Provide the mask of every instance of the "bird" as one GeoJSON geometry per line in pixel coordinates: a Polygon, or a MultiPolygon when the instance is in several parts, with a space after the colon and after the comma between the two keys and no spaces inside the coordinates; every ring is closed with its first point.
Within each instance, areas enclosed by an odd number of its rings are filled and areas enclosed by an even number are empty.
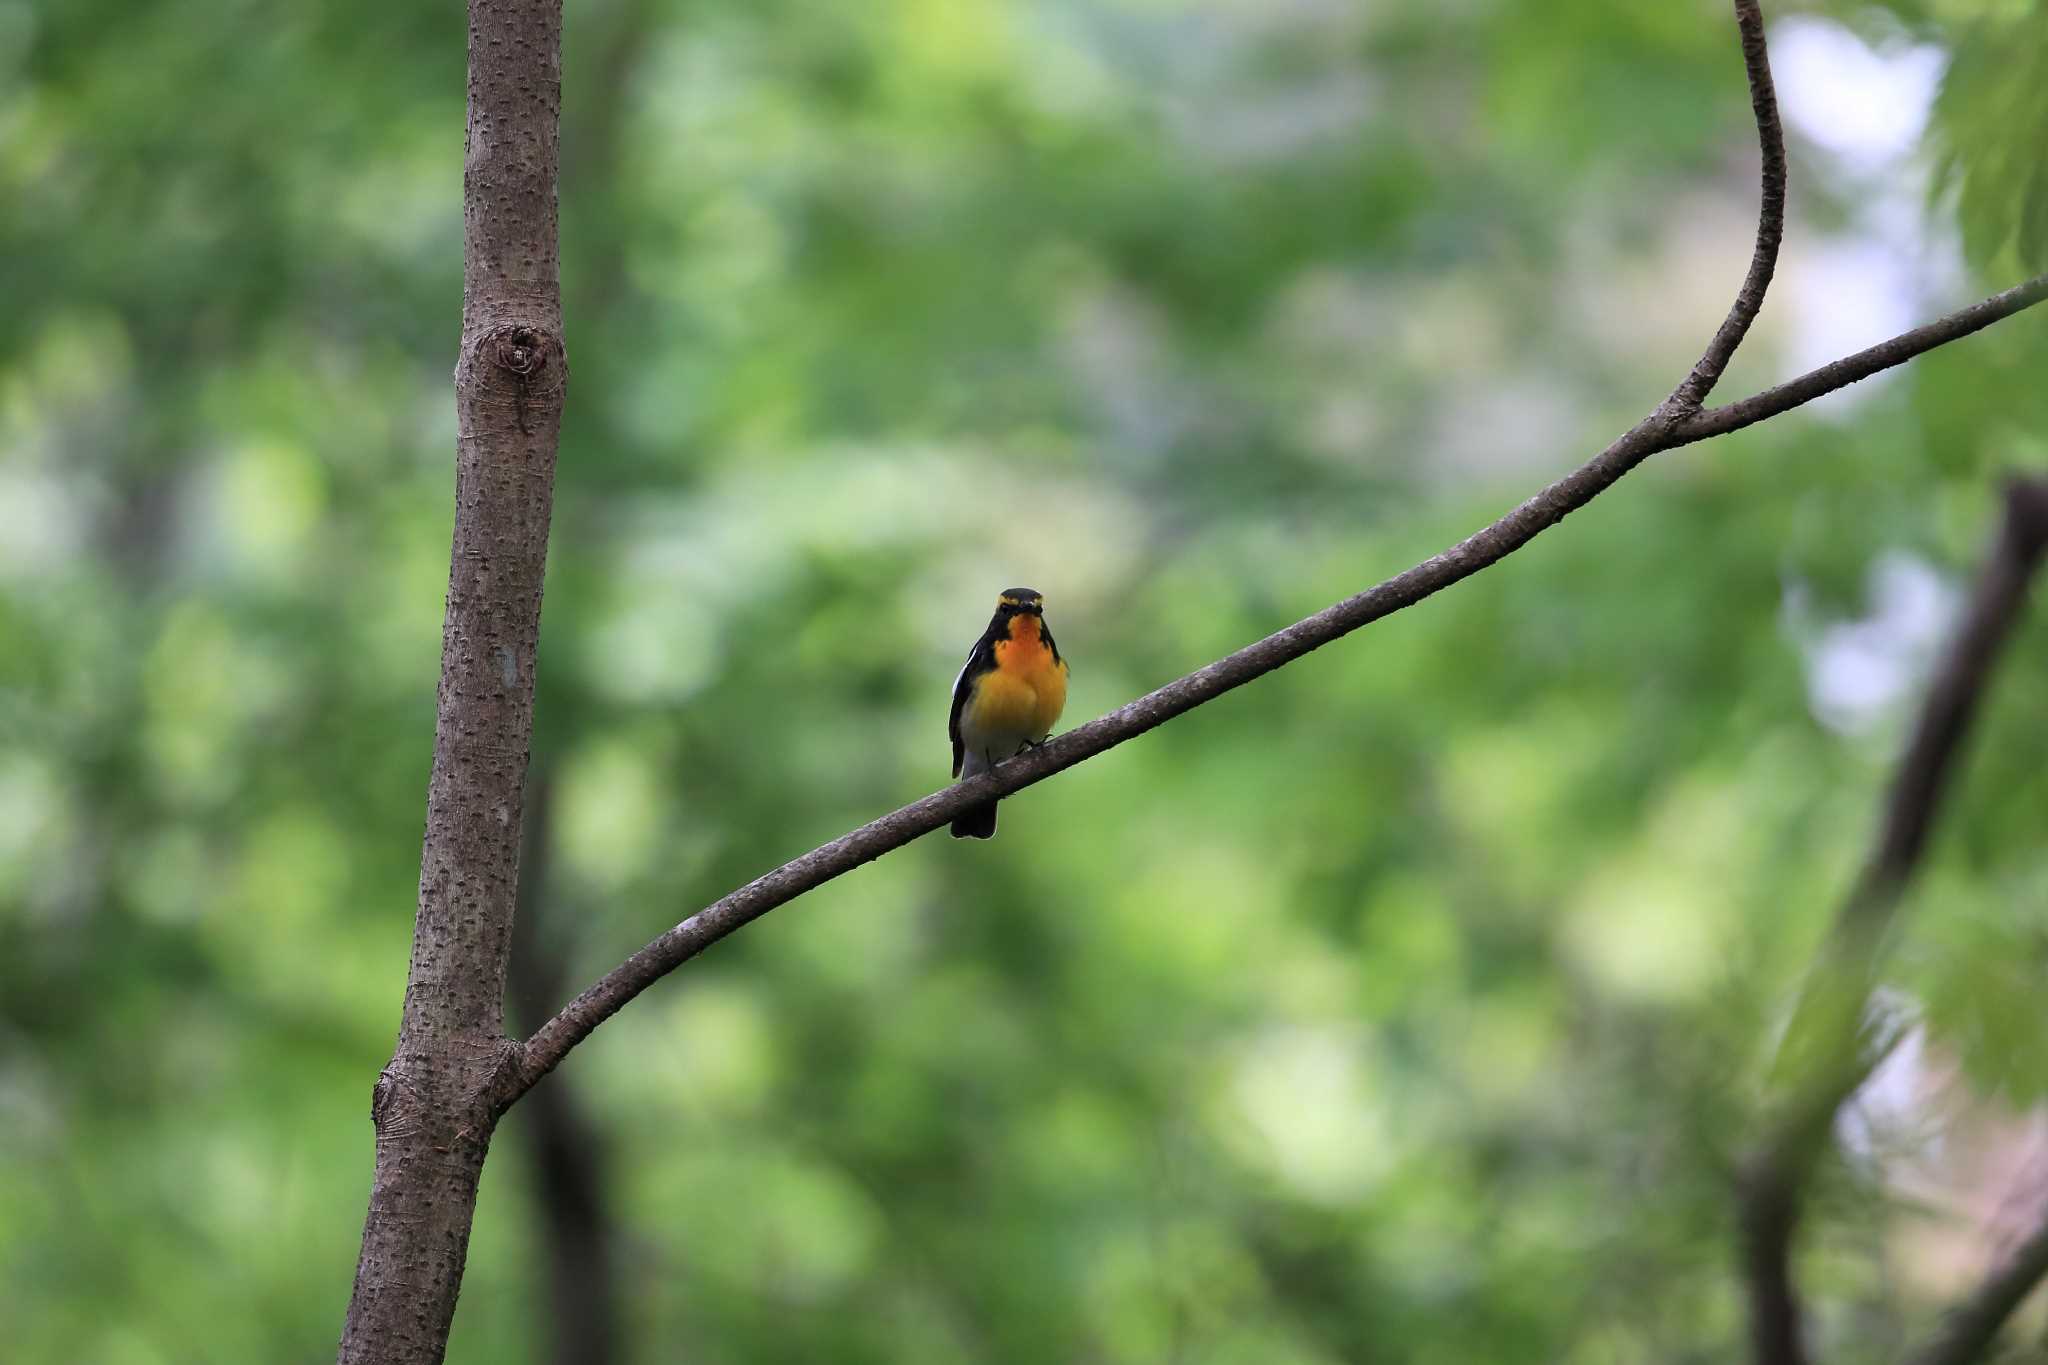
{"type": "MultiPolygon", "coordinates": [[[[953,776],[966,779],[988,771],[1003,760],[1046,739],[1064,707],[1070,670],[1043,619],[1043,596],[1034,589],[1014,588],[1001,592],[994,617],[972,649],[954,684],[949,722],[953,776]]],[[[952,837],[990,839],[996,832],[997,802],[993,799],[962,812],[951,824],[952,837]]]]}

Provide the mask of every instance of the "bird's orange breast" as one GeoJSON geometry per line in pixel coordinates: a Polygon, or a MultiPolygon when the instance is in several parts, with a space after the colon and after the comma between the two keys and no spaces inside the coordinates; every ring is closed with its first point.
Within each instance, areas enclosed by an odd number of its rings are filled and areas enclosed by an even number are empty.
{"type": "Polygon", "coordinates": [[[1035,739],[1044,737],[1058,720],[1066,698],[1068,667],[1046,646],[1038,617],[1020,615],[1012,620],[1010,638],[994,642],[995,671],[983,680],[980,711],[995,713],[987,717],[1000,728],[1022,730],[1035,739]]]}

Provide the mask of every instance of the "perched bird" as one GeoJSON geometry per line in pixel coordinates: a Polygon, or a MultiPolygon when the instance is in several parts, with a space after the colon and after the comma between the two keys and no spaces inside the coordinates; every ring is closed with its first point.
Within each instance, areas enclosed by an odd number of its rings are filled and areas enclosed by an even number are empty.
{"type": "MultiPolygon", "coordinates": [[[[1015,588],[1002,592],[993,620],[973,648],[954,685],[949,725],[955,778],[972,778],[1025,748],[1044,741],[1058,718],[1065,702],[1069,670],[1043,620],[1043,597],[1033,589],[1015,588]]],[[[963,812],[950,825],[953,837],[992,838],[996,829],[997,803],[993,800],[963,812]]]]}

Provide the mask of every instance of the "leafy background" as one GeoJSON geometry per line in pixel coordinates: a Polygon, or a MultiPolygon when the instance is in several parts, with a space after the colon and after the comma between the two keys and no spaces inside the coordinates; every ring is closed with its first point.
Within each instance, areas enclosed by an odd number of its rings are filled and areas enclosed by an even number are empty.
{"type": "MultiPolygon", "coordinates": [[[[1994,517],[1997,474],[2048,466],[2048,334],[2029,316],[1769,426],[1668,456],[1501,568],[1010,802],[993,845],[927,839],[776,914],[636,1002],[548,1083],[591,1124],[631,1361],[1724,1361],[1742,1340],[1727,1178],[1786,999],[1859,856],[1906,714],[1994,517]]],[[[1074,723],[1430,554],[1593,449],[1667,390],[1719,317],[1749,251],[1754,141],[1725,5],[1516,0],[1413,6],[1328,0],[588,0],[567,18],[562,216],[571,381],[544,626],[535,776],[548,794],[533,950],[568,992],[727,887],[945,780],[945,691],[997,588],[1037,585],[1075,670],[1074,723]]],[[[460,6],[0,2],[0,958],[0,1314],[16,1361],[323,1360],[345,1304],[369,1172],[368,1088],[392,1041],[414,896],[449,530],[464,58],[460,6]]],[[[2037,613],[2011,653],[1889,964],[1895,1005],[1925,1025],[1848,1121],[1802,1257],[1826,1359],[1883,1360],[2032,1215],[2047,1171],[2037,982],[2048,959],[2048,623],[2037,613]]],[[[2043,259],[2044,12],[2029,3],[1772,6],[1795,164],[1794,225],[1780,284],[1725,390],[1732,397],[1960,303],[2043,259]]],[[[451,1361],[542,1360],[545,1258],[522,1107],[488,1169],[451,1361]]]]}

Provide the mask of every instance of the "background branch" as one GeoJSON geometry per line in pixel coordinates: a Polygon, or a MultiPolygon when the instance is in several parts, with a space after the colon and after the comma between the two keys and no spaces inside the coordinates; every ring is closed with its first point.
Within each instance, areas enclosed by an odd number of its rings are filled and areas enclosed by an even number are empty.
{"type": "Polygon", "coordinates": [[[1905,1365],[1969,1365],[1981,1357],[2010,1316],[2048,1273],[2048,1216],[2044,1218],[2034,1231],[2009,1257],[1993,1269],[1973,1294],[1950,1310],[1929,1340],[1905,1359],[1905,1365]]]}
{"type": "MultiPolygon", "coordinates": [[[[532,1174],[531,1198],[539,1228],[533,1309],[546,1316],[545,1333],[552,1345],[545,1358],[557,1365],[611,1365],[621,1353],[618,1235],[606,1191],[611,1149],[578,1088],[558,1082],[537,1092],[513,1125],[523,1139],[532,1174]]],[[[572,919],[552,896],[551,855],[554,839],[554,782],[544,763],[537,763],[529,787],[517,914],[509,969],[508,1016],[514,1028],[530,1028],[544,1020],[566,986],[572,919]]]]}
{"type": "Polygon", "coordinates": [[[1828,1140],[1834,1116],[1886,1051],[1886,1041],[1872,1039],[1868,1010],[1875,960],[1905,888],[1921,859],[1969,726],[1987,688],[2000,651],[2021,617],[2029,583],[2048,545],[2048,480],[2012,480],[2006,487],[2001,525],[1974,586],[1963,620],[1936,671],[1893,781],[1869,857],[1837,916],[1795,1010],[1775,1069],[1781,1112],[1743,1168],[1738,1185],[1744,1273],[1749,1293],[1753,1353],[1758,1365],[1800,1365],[1806,1358],[1791,1255],[1807,1181],[1828,1140]]]}

